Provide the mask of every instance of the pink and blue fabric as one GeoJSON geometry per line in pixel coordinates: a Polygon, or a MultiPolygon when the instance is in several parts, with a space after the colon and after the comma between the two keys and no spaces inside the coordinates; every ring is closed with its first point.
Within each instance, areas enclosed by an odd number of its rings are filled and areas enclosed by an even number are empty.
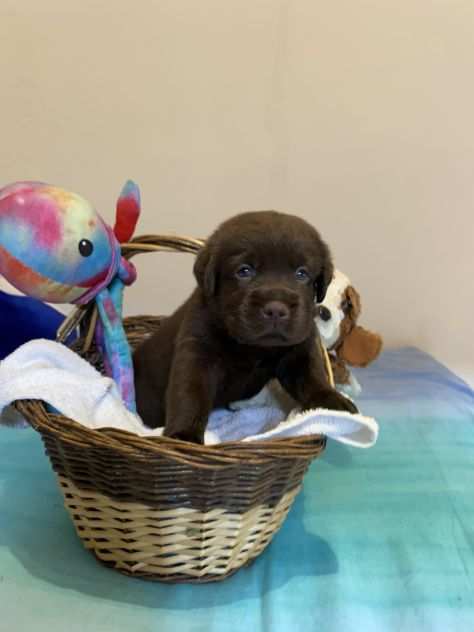
{"type": "Polygon", "coordinates": [[[137,185],[128,180],[117,200],[115,229],[108,226],[87,200],[76,194],[41,182],[16,182],[0,189],[0,273],[13,285],[25,294],[49,303],[72,303],[83,305],[95,299],[100,317],[94,334],[103,354],[106,371],[116,382],[128,408],[135,411],[135,398],[131,355],[122,323],[122,298],[124,285],[129,285],[137,278],[134,266],[121,256],[120,244],[129,240],[133,234],[140,212],[140,197],[137,185]]]}

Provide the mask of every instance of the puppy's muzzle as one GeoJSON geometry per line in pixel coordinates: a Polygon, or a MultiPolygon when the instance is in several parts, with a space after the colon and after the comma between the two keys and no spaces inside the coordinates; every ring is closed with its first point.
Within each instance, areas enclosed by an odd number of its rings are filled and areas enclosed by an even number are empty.
{"type": "Polygon", "coordinates": [[[278,332],[285,335],[289,332],[300,305],[300,297],[294,292],[285,288],[271,287],[255,289],[251,296],[251,304],[253,307],[255,316],[259,322],[264,331],[269,334],[278,332]]]}

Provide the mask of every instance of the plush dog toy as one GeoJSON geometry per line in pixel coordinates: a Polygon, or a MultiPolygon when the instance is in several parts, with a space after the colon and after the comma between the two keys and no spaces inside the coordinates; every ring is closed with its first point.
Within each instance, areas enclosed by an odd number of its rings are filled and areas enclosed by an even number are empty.
{"type": "Polygon", "coordinates": [[[324,301],[316,306],[316,323],[321,336],[322,342],[328,351],[334,375],[336,386],[348,394],[356,397],[360,393],[361,388],[348,366],[365,367],[378,356],[382,348],[382,340],[380,336],[357,325],[357,321],[361,310],[361,304],[360,297],[348,278],[340,271],[336,270],[332,281],[328,288],[324,301]]]}
{"type": "Polygon", "coordinates": [[[72,303],[83,305],[95,299],[99,314],[95,333],[97,342],[102,351],[106,370],[118,384],[123,399],[129,409],[135,410],[135,399],[131,356],[122,324],[122,295],[124,286],[132,283],[136,277],[135,267],[121,256],[120,243],[127,241],[133,234],[140,210],[139,188],[130,180],[123,189],[116,205],[117,215],[114,229],[108,226],[86,200],[71,192],[40,182],[18,182],[0,189],[0,273],[14,286],[25,294],[49,303],[72,303]]]}

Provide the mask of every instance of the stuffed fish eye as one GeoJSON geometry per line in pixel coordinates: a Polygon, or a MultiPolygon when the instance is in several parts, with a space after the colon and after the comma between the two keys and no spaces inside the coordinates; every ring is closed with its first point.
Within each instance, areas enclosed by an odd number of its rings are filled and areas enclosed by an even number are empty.
{"type": "Polygon", "coordinates": [[[79,253],[84,257],[89,257],[93,252],[94,248],[93,244],[90,240],[86,239],[81,239],[81,240],[78,245],[79,253]]]}

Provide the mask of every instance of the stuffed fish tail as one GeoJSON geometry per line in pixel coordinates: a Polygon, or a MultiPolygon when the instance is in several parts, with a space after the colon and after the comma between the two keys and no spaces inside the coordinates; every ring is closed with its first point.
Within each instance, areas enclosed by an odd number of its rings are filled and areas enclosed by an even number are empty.
{"type": "Polygon", "coordinates": [[[128,179],[121,192],[116,205],[116,222],[113,230],[119,243],[124,243],[130,240],[133,234],[139,217],[141,205],[139,187],[132,181],[128,179]]]}

